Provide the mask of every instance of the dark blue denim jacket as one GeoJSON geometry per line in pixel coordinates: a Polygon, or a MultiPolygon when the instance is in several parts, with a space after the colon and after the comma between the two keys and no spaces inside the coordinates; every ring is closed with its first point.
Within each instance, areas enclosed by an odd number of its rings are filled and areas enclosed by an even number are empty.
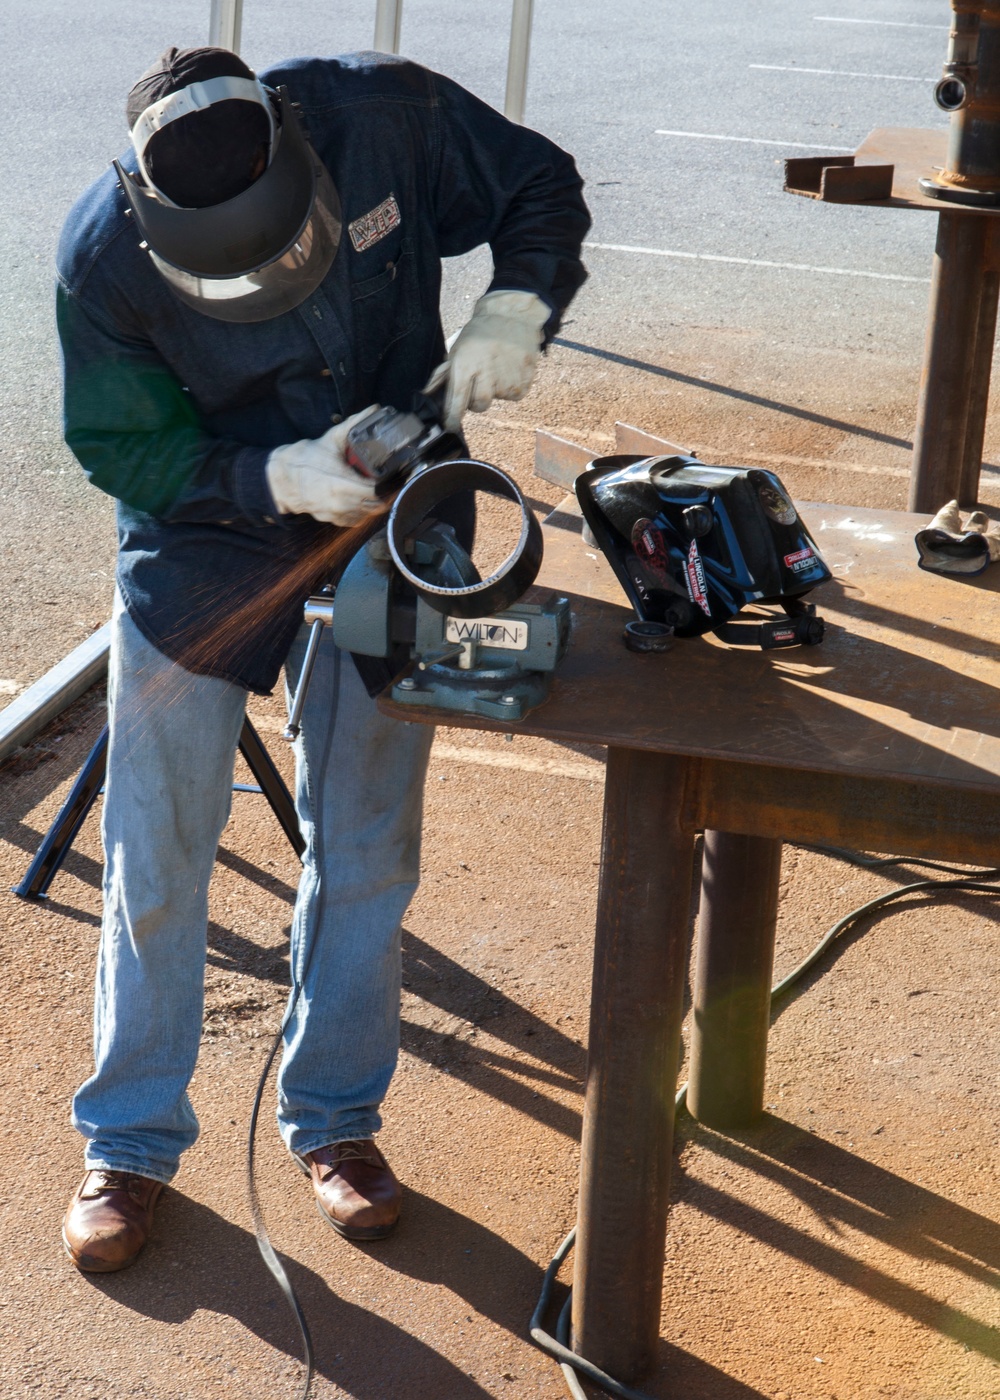
{"type": "Polygon", "coordinates": [[[306,516],[279,516],[267,488],[264,466],[273,446],[322,435],[332,423],[374,402],[406,408],[445,353],[438,309],[442,259],[489,243],[495,264],[491,288],[532,290],[553,307],[547,337],[586,275],[578,255],[589,221],[573,160],[546,138],[513,124],[453,82],[405,60],[367,52],[338,58],[293,60],[260,74],[269,86],[285,85],[342,197],[345,234],[326,280],[298,309],[265,322],[242,325],[217,321],[190,310],[171,293],[143,250],[111,169],[87,190],[67,218],[58,254],[57,314],[65,368],[65,438],[92,482],[118,500],[119,552],[117,579],[130,614],[151,643],[189,669],[225,677],[253,690],[271,690],[301,618],[302,600],[323,574],[334,530],[306,516]],[[391,193],[401,214],[398,226],[357,252],[346,226],[381,205],[391,193]]]}

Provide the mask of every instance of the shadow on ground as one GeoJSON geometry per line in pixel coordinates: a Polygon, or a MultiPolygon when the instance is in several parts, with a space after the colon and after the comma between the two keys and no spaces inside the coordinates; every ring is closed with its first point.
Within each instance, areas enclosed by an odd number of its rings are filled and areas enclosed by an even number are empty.
{"type": "MultiPolygon", "coordinates": [[[[168,1192],[158,1212],[155,1237],[136,1265],[123,1276],[90,1276],[90,1283],[122,1307],[158,1322],[181,1326],[200,1310],[231,1316],[266,1345],[290,1357],[301,1359],[301,1342],[291,1314],[261,1262],[253,1235],[205,1206],[175,1192],[168,1192]]],[[[491,1394],[473,1378],[421,1340],[360,1305],[339,1297],[318,1273],[287,1257],[284,1264],[311,1326],[317,1372],[360,1400],[385,1400],[386,1396],[448,1395],[449,1400],[471,1400],[491,1394]]],[[[540,1286],[537,1266],[493,1233],[425,1197],[409,1191],[406,1216],[393,1238],[380,1244],[377,1258],[391,1270],[439,1283],[464,1295],[476,1310],[517,1331],[523,1319],[510,1314],[501,1291],[490,1286],[492,1277],[519,1279],[527,1299],[540,1286]],[[503,1262],[495,1271],[486,1260],[499,1261],[503,1262]]],[[[336,1250],[349,1247],[331,1236],[331,1265],[336,1270],[336,1250]]]]}
{"type": "MultiPolygon", "coordinates": [[[[687,1121],[686,1135],[700,1147],[754,1173],[798,1198],[834,1237],[850,1228],[927,1264],[944,1265],[979,1284],[1000,1288],[1000,1224],[779,1118],[766,1114],[761,1127],[726,1137],[687,1121]]],[[[993,1361],[1000,1361],[1000,1330],[857,1258],[855,1253],[806,1232],[702,1180],[680,1176],[677,1195],[690,1206],[746,1234],[888,1308],[993,1361]]]]}

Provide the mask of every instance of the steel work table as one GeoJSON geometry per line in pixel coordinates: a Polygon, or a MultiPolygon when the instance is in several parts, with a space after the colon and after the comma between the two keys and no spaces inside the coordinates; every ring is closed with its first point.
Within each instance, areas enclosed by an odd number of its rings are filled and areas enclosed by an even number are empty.
{"type": "Polygon", "coordinates": [[[571,596],[574,633],[548,702],[515,725],[379,703],[386,712],[402,718],[608,746],[574,1284],[573,1331],[575,1348],[612,1374],[634,1381],[653,1364],[657,1353],[673,1127],[695,834],[705,832],[688,1105],[697,1119],[722,1130],[749,1123],[762,1111],[781,840],[830,843],[888,853],[994,864],[1000,842],[1000,567],[968,582],[919,572],[912,536],[927,517],[808,503],[801,510],[836,578],[813,595],[828,623],[821,647],[764,653],[705,640],[680,642],[663,657],[627,653],[619,638],[629,611],[608,565],[579,536],[579,518],[558,510],[545,522],[546,552],[540,584],[571,596]]]}

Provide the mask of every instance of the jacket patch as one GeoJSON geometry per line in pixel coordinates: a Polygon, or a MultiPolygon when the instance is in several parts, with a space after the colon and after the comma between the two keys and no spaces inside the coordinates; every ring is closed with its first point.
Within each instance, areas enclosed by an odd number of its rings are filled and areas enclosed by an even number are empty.
{"type": "Polygon", "coordinates": [[[355,250],[360,253],[368,249],[399,226],[401,222],[401,215],[394,195],[390,193],[388,197],[375,208],[349,224],[348,231],[355,250]]]}

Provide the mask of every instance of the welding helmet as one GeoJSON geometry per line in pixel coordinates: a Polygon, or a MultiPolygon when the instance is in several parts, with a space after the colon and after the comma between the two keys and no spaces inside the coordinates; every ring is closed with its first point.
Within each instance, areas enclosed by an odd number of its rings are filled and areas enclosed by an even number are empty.
{"type": "Polygon", "coordinates": [[[684,639],[714,632],[727,642],[772,648],[818,643],[823,637],[823,623],[802,596],[832,576],[778,476],[766,470],[706,465],[693,456],[618,456],[597,459],[576,481],[576,492],[585,520],[636,610],[637,620],[624,640],[635,650],[658,650],[655,638],[675,635],[684,639]],[[747,604],[779,604],[784,615],[775,620],[732,621],[747,604]]]}
{"type": "Polygon", "coordinates": [[[301,304],[323,280],[334,260],[341,236],[340,198],[330,176],[308,142],[286,88],[265,89],[258,79],[225,75],[192,83],[145,108],[131,129],[139,167],[139,176],[133,177],[115,160],[114,166],[141,237],[156,270],[183,302],[204,315],[230,322],[267,321],[301,304]],[[266,109],[270,131],[266,169],[243,190],[222,202],[194,208],[178,206],[154,184],[143,161],[149,141],[171,122],[234,98],[257,103],[266,109]]]}

